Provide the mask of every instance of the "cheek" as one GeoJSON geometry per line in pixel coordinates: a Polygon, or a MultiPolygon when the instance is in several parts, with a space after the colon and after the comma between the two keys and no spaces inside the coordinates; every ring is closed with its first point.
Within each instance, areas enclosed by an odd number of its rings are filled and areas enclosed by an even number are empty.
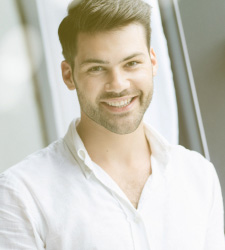
{"type": "Polygon", "coordinates": [[[85,81],[83,82],[83,86],[86,92],[91,93],[91,94],[97,96],[95,95],[99,93],[100,92],[101,92],[104,87],[103,83],[102,83],[101,79],[97,78],[92,78],[86,77],[85,81]]]}
{"type": "Polygon", "coordinates": [[[134,82],[138,85],[137,88],[139,85],[139,88],[145,87],[147,83],[147,86],[151,86],[152,84],[152,78],[153,80],[152,72],[151,68],[144,68],[140,69],[137,73],[138,74],[134,74],[134,76],[132,78],[134,82]]]}
{"type": "Polygon", "coordinates": [[[103,90],[104,86],[102,86],[102,80],[98,78],[100,77],[95,77],[83,76],[81,75],[77,77],[77,83],[79,90],[82,94],[84,96],[89,100],[93,102],[98,98],[103,90]]]}

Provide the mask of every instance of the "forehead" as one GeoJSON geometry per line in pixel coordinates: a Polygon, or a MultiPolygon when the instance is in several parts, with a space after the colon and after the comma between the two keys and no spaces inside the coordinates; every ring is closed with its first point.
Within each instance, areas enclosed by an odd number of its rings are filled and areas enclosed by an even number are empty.
{"type": "Polygon", "coordinates": [[[129,56],[129,54],[137,52],[148,52],[148,49],[146,41],[146,32],[143,26],[140,24],[133,23],[119,28],[107,31],[103,31],[94,33],[90,33],[82,32],[78,34],[77,43],[77,53],[75,59],[84,60],[88,58],[94,57],[98,57],[102,59],[107,60],[111,58],[117,58],[129,56]]]}

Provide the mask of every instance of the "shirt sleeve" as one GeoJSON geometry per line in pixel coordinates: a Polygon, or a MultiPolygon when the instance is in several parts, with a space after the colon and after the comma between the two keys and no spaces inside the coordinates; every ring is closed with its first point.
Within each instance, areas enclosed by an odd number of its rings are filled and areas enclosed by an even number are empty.
{"type": "Polygon", "coordinates": [[[35,228],[35,224],[31,216],[31,212],[26,204],[25,197],[21,194],[21,190],[19,185],[17,185],[15,180],[6,174],[2,173],[4,174],[0,174],[0,249],[9,250],[41,250],[45,249],[42,241],[36,229],[35,228]]]}
{"type": "Polygon", "coordinates": [[[218,177],[216,173],[215,168],[211,165],[212,169],[211,176],[212,174],[211,178],[213,178],[212,197],[211,210],[209,216],[207,231],[204,250],[225,250],[224,229],[224,216],[223,201],[222,196],[221,189],[218,177]]]}

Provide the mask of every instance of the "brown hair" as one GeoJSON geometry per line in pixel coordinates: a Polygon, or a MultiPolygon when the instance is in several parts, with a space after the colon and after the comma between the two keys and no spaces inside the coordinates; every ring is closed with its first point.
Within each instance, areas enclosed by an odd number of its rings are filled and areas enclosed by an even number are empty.
{"type": "Polygon", "coordinates": [[[68,7],[68,15],[64,18],[59,27],[58,32],[59,37],[62,47],[63,51],[62,52],[67,62],[73,67],[74,61],[74,57],[76,53],[77,48],[76,43],[79,32],[87,32],[91,33],[110,30],[121,27],[125,26],[130,23],[140,23],[145,29],[146,33],[147,45],[150,45],[151,28],[150,27],[150,12],[151,8],[148,4],[141,0],[73,0],[68,7]]]}

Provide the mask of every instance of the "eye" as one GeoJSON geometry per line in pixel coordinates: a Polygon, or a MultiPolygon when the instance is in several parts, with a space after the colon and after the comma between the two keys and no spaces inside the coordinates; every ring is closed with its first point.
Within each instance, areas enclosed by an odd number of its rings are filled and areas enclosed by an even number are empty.
{"type": "Polygon", "coordinates": [[[138,65],[140,63],[137,61],[130,61],[132,62],[128,62],[126,65],[126,67],[134,67],[138,65]]]}
{"type": "Polygon", "coordinates": [[[88,69],[88,72],[95,73],[96,72],[100,72],[104,70],[105,69],[101,66],[96,66],[94,67],[90,67],[92,68],[88,69]]]}

